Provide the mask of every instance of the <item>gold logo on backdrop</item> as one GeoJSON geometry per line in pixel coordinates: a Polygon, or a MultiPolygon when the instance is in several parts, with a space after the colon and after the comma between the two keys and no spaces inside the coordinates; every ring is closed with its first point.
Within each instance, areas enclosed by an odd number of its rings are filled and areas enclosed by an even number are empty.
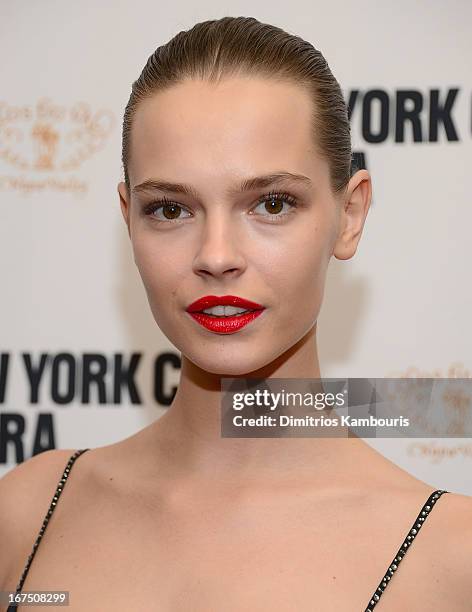
{"type": "Polygon", "coordinates": [[[37,122],[33,127],[31,131],[32,138],[34,139],[36,147],[36,158],[34,164],[34,168],[40,170],[54,170],[54,164],[53,160],[57,149],[57,144],[60,136],[58,131],[50,124],[37,122]]]}
{"type": "Polygon", "coordinates": [[[115,124],[114,114],[108,109],[95,111],[86,102],[78,102],[69,107],[56,104],[49,98],[42,98],[35,105],[15,106],[0,100],[0,159],[16,174],[0,175],[0,188],[28,192],[43,191],[48,189],[81,193],[87,191],[87,183],[78,175],[73,173],[79,170],[83,163],[104,147],[115,124]]]}
{"type": "MultiPolygon", "coordinates": [[[[466,432],[470,432],[472,417],[472,398],[466,389],[457,388],[457,386],[453,389],[446,386],[441,395],[441,405],[446,412],[447,426],[447,431],[450,435],[467,438],[466,432]]],[[[433,463],[438,463],[444,460],[460,457],[467,458],[472,458],[472,442],[450,445],[444,445],[435,440],[410,443],[407,447],[407,453],[412,456],[428,459],[433,463]]],[[[468,379],[472,378],[472,371],[468,369],[460,362],[454,362],[445,371],[440,369],[428,370],[422,370],[413,366],[408,367],[405,371],[396,371],[388,374],[387,378],[435,378],[468,379]]],[[[418,413],[415,420],[421,427],[433,437],[438,434],[435,423],[428,421],[424,414],[418,413]]],[[[421,394],[421,390],[412,387],[408,393],[410,397],[401,397],[404,402],[424,399],[421,395],[415,396],[415,393],[421,394]]],[[[444,424],[441,424],[441,431],[444,431],[444,424]]]]}

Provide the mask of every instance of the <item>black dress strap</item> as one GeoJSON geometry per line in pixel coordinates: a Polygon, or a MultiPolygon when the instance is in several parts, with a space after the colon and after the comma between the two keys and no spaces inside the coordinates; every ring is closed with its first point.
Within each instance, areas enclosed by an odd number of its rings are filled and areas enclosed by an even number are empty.
{"type": "MultiPolygon", "coordinates": [[[[90,449],[78,449],[69,459],[67,463],[61,478],[58,484],[50,505],[36,540],[33,546],[32,552],[29,556],[26,564],[16,589],[17,593],[21,591],[31,565],[41,540],[47,527],[51,516],[57,504],[73,465],[78,457],[90,449]]],[[[19,604],[10,604],[6,612],[16,612],[19,604]]]]}
{"type": "Polygon", "coordinates": [[[446,490],[435,490],[430,495],[418,514],[407,535],[389,566],[385,574],[371,598],[365,612],[372,612],[389,583],[399,565],[418,533],[429,514],[439,498],[445,493],[450,493],[446,490]]]}

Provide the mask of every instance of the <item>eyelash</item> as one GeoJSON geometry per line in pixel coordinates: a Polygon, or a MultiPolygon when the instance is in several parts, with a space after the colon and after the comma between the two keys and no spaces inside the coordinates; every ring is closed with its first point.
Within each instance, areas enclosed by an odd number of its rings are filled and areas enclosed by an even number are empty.
{"type": "MultiPolygon", "coordinates": [[[[271,217],[275,220],[269,223],[276,223],[280,222],[279,219],[282,219],[294,212],[298,205],[297,199],[289,193],[271,191],[268,193],[263,195],[257,202],[254,208],[265,202],[273,200],[281,200],[288,203],[291,207],[289,212],[271,215],[269,212],[267,215],[258,215],[265,217],[271,217]]],[[[162,198],[154,200],[144,207],[143,212],[145,216],[152,216],[155,211],[166,205],[175,205],[182,209],[186,210],[185,207],[163,196],[162,198]]],[[[163,223],[178,223],[184,221],[184,219],[177,218],[164,220],[155,218],[153,220],[163,223]]]]}

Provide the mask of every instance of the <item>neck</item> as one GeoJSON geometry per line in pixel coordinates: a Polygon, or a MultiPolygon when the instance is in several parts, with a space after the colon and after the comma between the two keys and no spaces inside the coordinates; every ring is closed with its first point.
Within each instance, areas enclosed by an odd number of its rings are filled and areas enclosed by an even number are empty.
{"type": "MultiPolygon", "coordinates": [[[[226,376],[205,372],[183,356],[180,384],[171,406],[151,427],[149,432],[162,448],[164,456],[159,458],[161,462],[172,462],[168,467],[176,477],[190,474],[225,481],[240,479],[268,480],[275,481],[287,478],[296,473],[299,477],[304,470],[312,478],[315,473],[326,479],[330,473],[340,475],[345,467],[345,450],[348,446],[352,448],[355,441],[341,438],[221,438],[221,379],[226,376]]],[[[316,325],[288,351],[260,370],[247,373],[247,378],[303,378],[312,379],[321,378],[317,350],[316,325]]]]}

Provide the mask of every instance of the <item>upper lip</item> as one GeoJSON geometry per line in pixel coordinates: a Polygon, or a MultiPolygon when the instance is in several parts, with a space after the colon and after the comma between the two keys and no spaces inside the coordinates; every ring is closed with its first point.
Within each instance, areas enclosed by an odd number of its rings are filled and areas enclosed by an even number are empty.
{"type": "Polygon", "coordinates": [[[243,308],[251,310],[256,310],[263,309],[263,306],[255,302],[236,296],[230,295],[220,296],[208,295],[198,299],[192,303],[187,308],[187,312],[198,312],[219,305],[229,305],[243,308]]]}

